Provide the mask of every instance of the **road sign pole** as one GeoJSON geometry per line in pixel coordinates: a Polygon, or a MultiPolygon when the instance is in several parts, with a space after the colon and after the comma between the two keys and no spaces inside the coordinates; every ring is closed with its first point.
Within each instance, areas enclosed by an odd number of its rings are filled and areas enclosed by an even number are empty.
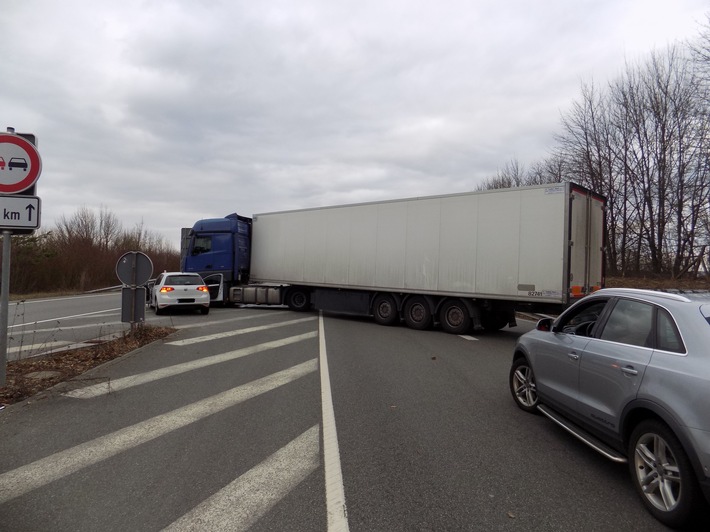
{"type": "Polygon", "coordinates": [[[17,233],[31,233],[39,227],[40,206],[39,198],[12,196],[17,193],[25,196],[28,190],[34,195],[35,184],[41,173],[41,158],[36,148],[36,137],[32,134],[16,134],[14,128],[8,126],[7,133],[0,133],[0,170],[5,174],[0,182],[0,210],[2,214],[0,225],[3,240],[2,269],[0,276],[0,388],[6,387],[8,337],[11,239],[13,230],[17,233]],[[15,172],[10,175],[14,167],[15,172]]]}
{"type": "Polygon", "coordinates": [[[134,333],[136,329],[136,321],[135,304],[136,290],[137,268],[137,252],[132,252],[131,277],[132,282],[130,287],[131,291],[131,299],[130,303],[131,307],[131,332],[134,333]]]}
{"type": "Polygon", "coordinates": [[[3,230],[2,235],[3,242],[0,296],[0,388],[7,386],[6,385],[7,351],[8,339],[8,324],[10,277],[11,233],[9,230],[3,230]]]}

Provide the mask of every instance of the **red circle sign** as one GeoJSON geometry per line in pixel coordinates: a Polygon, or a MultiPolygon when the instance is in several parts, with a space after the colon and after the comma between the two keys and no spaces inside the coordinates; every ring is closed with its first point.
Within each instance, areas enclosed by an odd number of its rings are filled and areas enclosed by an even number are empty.
{"type": "Polygon", "coordinates": [[[0,194],[14,194],[22,192],[35,184],[41,172],[41,159],[39,153],[33,144],[22,137],[15,134],[0,133],[0,194]]]}

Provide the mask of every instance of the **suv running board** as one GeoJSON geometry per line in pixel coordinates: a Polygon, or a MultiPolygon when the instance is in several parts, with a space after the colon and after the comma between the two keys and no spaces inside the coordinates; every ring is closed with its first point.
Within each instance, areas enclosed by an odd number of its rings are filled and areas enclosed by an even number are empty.
{"type": "Polygon", "coordinates": [[[565,419],[559,414],[544,405],[538,405],[537,409],[546,416],[571,434],[590,447],[612,461],[619,463],[627,463],[627,459],[621,454],[592,435],[577,425],[565,419]]]}

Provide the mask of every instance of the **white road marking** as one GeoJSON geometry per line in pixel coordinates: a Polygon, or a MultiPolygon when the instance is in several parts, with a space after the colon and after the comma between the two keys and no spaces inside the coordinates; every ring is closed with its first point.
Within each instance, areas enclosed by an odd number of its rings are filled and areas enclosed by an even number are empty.
{"type": "Polygon", "coordinates": [[[258,326],[220,333],[211,334],[183,340],[179,340],[165,343],[167,345],[183,346],[208,341],[231,337],[244,334],[261,331],[284,326],[316,320],[316,317],[306,317],[308,318],[303,318],[279,322],[258,326]]]}
{"type": "Polygon", "coordinates": [[[262,517],[276,504],[319,467],[320,463],[319,448],[319,426],[315,425],[259,464],[204,501],[164,530],[172,532],[193,531],[246,531],[262,517]]]}
{"type": "Polygon", "coordinates": [[[104,460],[243,402],[287,384],[316,371],[318,367],[318,361],[313,359],[290,368],[155,417],[54,454],[0,475],[0,504],[4,503],[104,460]]]}
{"type": "Polygon", "coordinates": [[[113,392],[191,371],[272,349],[295,343],[315,337],[317,332],[312,332],[260,344],[184,363],[178,364],[131,376],[120,378],[73,390],[62,394],[68,397],[83,399],[93,398],[113,392]]]}
{"type": "Polygon", "coordinates": [[[48,349],[61,346],[71,345],[73,343],[70,341],[57,341],[53,342],[46,342],[38,344],[27,344],[15,347],[9,348],[7,350],[8,353],[24,352],[29,351],[36,351],[48,349]]]}
{"type": "Polygon", "coordinates": [[[101,329],[105,327],[118,326],[122,328],[129,328],[131,324],[118,321],[104,322],[99,322],[81,325],[67,326],[58,322],[54,327],[42,329],[28,329],[28,331],[17,331],[12,334],[22,334],[31,333],[35,334],[45,332],[68,331],[79,329],[93,328],[97,328],[101,329]]]}
{"type": "Polygon", "coordinates": [[[470,341],[479,341],[478,338],[472,336],[466,335],[460,335],[459,334],[460,338],[470,341]]]}
{"type": "Polygon", "coordinates": [[[322,413],[324,461],[328,532],[347,532],[349,528],[342,475],[338,441],[332,400],[322,311],[319,318],[319,348],[322,413]]]}
{"type": "MultiPolygon", "coordinates": [[[[145,324],[156,326],[164,326],[176,329],[202,328],[208,326],[263,317],[263,315],[257,314],[253,315],[220,320],[202,321],[195,323],[176,325],[172,323],[165,324],[161,321],[160,317],[156,320],[152,319],[146,320],[145,324]]],[[[122,328],[128,328],[130,324],[119,321],[114,321],[76,325],[66,325],[60,322],[63,318],[56,318],[48,321],[57,323],[54,327],[42,329],[32,329],[32,333],[53,332],[58,330],[65,331],[80,329],[113,326],[119,326],[122,328]]],[[[24,323],[29,327],[35,323],[24,323]]],[[[21,327],[21,324],[11,326],[14,327],[21,327]]]]}
{"type": "Polygon", "coordinates": [[[66,316],[59,317],[31,322],[22,323],[9,326],[8,329],[30,325],[34,325],[42,323],[56,322],[60,322],[63,320],[92,316],[99,314],[121,310],[119,307],[114,309],[110,309],[88,313],[66,316]]]}
{"type": "MultiPolygon", "coordinates": [[[[198,327],[202,328],[203,327],[238,321],[250,320],[257,318],[261,318],[265,315],[257,313],[252,315],[242,316],[234,318],[224,319],[219,320],[201,321],[197,323],[193,323],[180,325],[171,325],[172,328],[179,329],[186,329],[198,327]]],[[[156,322],[151,321],[151,324],[156,322]]]]}
{"type": "MultiPolygon", "coordinates": [[[[60,297],[45,299],[21,299],[10,301],[10,305],[25,305],[34,304],[51,303],[59,301],[80,299],[93,298],[105,297],[105,294],[96,294],[94,295],[80,295],[60,297]]],[[[120,296],[120,292],[116,292],[116,296],[120,296]]]]}

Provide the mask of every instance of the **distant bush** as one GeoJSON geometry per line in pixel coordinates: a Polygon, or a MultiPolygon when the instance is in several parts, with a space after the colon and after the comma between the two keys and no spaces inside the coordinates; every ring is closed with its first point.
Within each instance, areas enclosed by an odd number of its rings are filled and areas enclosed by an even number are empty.
{"type": "Polygon", "coordinates": [[[40,231],[33,235],[12,237],[10,294],[28,294],[38,292],[84,291],[112,286],[119,284],[115,271],[116,262],[120,256],[129,251],[140,251],[148,255],[153,263],[154,271],[179,270],[180,252],[169,245],[163,237],[144,228],[142,222],[131,229],[124,229],[114,214],[103,208],[98,213],[83,206],[72,217],[62,217],[55,228],[40,231]]]}

